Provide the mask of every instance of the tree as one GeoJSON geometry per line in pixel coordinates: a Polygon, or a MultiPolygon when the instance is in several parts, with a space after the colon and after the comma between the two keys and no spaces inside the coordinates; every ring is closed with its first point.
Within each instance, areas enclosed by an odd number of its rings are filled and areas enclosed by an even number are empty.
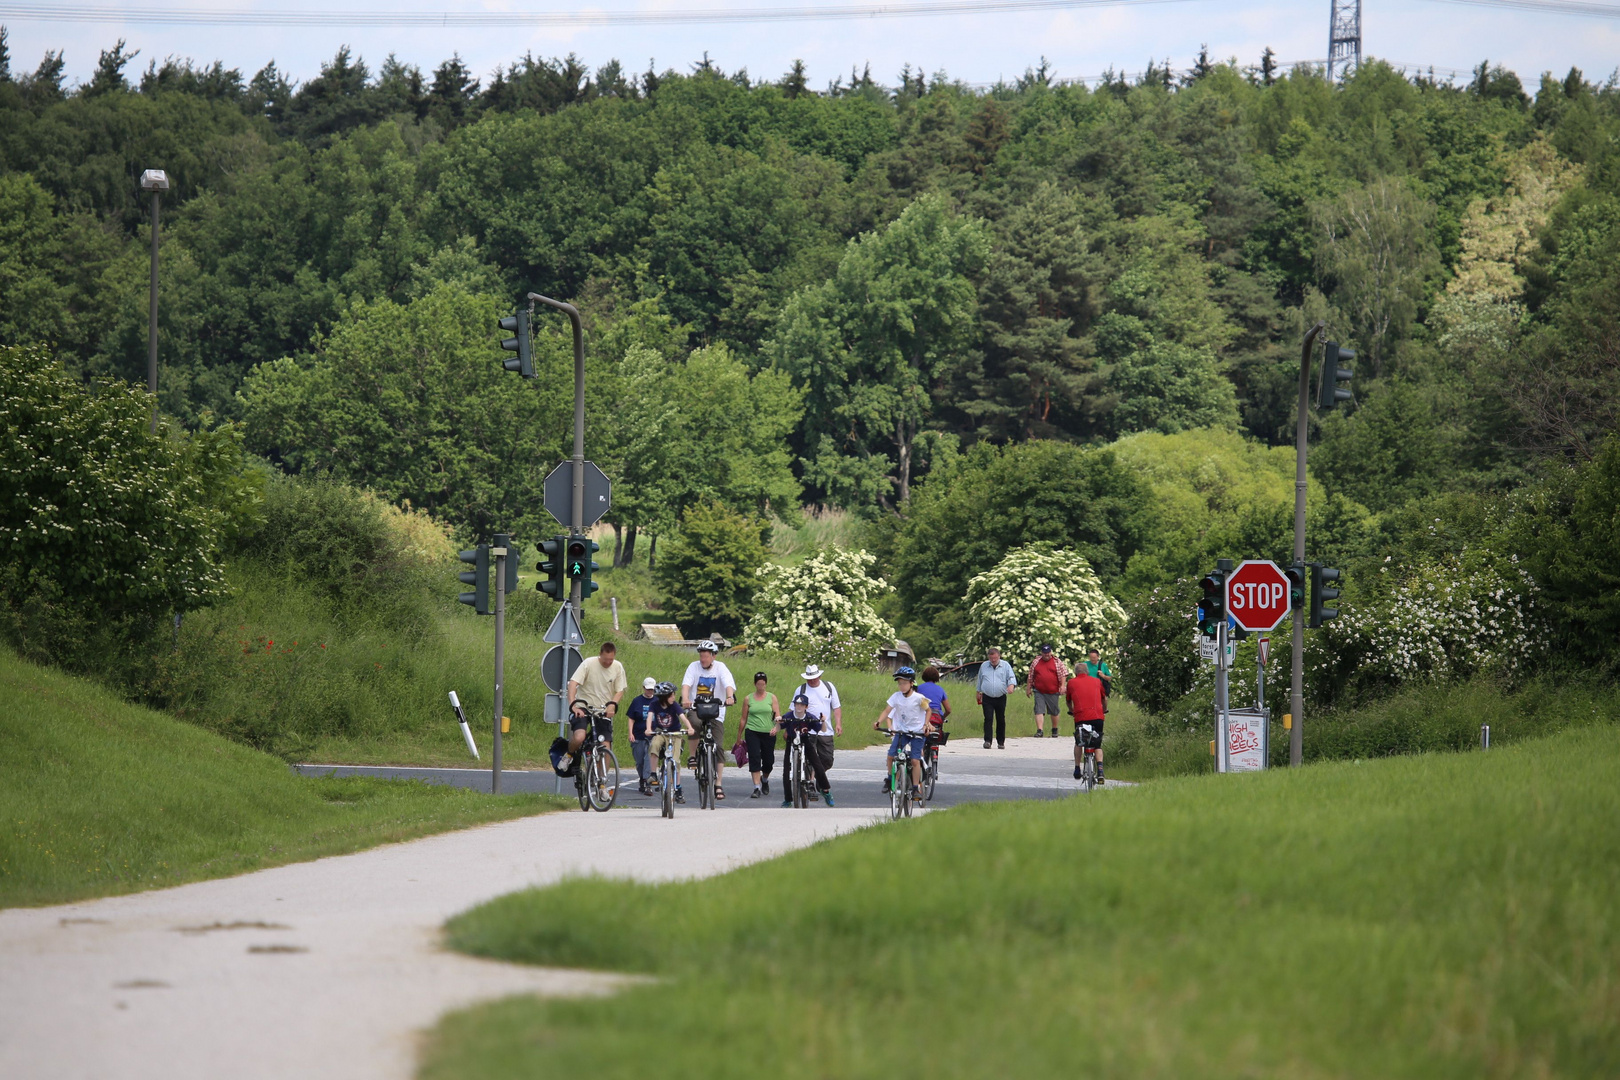
{"type": "Polygon", "coordinates": [[[757,570],[761,583],[744,636],[750,649],[792,654],[795,663],[814,663],[864,670],[874,667],[879,650],[892,646],[895,630],[876,613],[871,601],[892,590],[888,583],[868,573],[876,558],[864,550],[822,549],[794,567],[768,563],[757,570]]]}
{"type": "Polygon", "coordinates": [[[653,575],[663,595],[663,611],[686,625],[687,632],[714,633],[728,636],[740,633],[749,615],[751,602],[758,587],[756,572],[769,559],[765,538],[768,527],[762,520],[735,513],[714,502],[689,505],[681,516],[679,529],[660,559],[653,575]]]}
{"type": "Polygon", "coordinates": [[[1321,239],[1317,264],[1332,302],[1366,351],[1367,374],[1380,375],[1390,347],[1410,328],[1427,280],[1439,270],[1439,259],[1432,236],[1434,209],[1418,198],[1409,185],[1384,176],[1317,207],[1316,219],[1321,239]]]}
{"type": "Polygon", "coordinates": [[[1036,660],[1041,644],[1052,644],[1059,655],[1078,663],[1092,647],[1107,656],[1113,653],[1117,633],[1126,620],[1125,611],[1104,589],[1085,559],[1073,550],[1049,544],[1036,544],[1012,549],[996,566],[971,578],[966,596],[969,624],[966,647],[975,654],[998,645],[1015,667],[1022,668],[1036,660]]]}
{"type": "Polygon", "coordinates": [[[973,275],[984,260],[987,244],[980,224],[953,215],[942,199],[929,195],[914,201],[890,227],[851,241],[831,281],[801,291],[788,302],[769,348],[774,366],[792,376],[795,385],[810,389],[803,431],[808,454],[806,476],[839,503],[860,507],[874,501],[890,511],[910,497],[916,439],[933,413],[932,393],[969,352],[976,329],[973,275]]]}

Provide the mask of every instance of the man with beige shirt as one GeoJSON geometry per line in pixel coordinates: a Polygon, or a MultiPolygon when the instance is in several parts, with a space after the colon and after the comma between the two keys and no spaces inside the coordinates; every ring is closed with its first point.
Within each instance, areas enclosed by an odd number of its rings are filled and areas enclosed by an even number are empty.
{"type": "Polygon", "coordinates": [[[617,660],[615,643],[609,641],[602,644],[598,657],[582,661],[569,679],[567,690],[571,708],[569,750],[558,768],[566,771],[581,747],[590,721],[580,702],[607,715],[600,733],[607,741],[612,739],[612,718],[617,715],[619,703],[627,689],[627,679],[622,663],[617,660]]]}

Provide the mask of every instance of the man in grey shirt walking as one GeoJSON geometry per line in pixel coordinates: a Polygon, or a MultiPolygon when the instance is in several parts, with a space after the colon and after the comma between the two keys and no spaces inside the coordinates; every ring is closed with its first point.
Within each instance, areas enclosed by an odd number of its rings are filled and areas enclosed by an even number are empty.
{"type": "Polygon", "coordinates": [[[993,719],[995,738],[998,748],[1005,749],[1006,702],[1009,691],[1018,685],[1013,667],[1002,659],[1000,648],[990,647],[987,651],[987,659],[980,664],[976,684],[976,701],[982,706],[984,722],[983,732],[984,748],[988,750],[991,746],[993,719]]]}

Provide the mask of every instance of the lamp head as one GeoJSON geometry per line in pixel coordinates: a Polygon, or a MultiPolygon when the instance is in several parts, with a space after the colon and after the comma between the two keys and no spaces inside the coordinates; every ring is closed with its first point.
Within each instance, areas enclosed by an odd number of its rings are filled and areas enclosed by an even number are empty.
{"type": "Polygon", "coordinates": [[[141,177],[141,186],[143,190],[154,191],[165,191],[169,189],[169,180],[164,170],[154,169],[149,169],[144,171],[141,177]]]}

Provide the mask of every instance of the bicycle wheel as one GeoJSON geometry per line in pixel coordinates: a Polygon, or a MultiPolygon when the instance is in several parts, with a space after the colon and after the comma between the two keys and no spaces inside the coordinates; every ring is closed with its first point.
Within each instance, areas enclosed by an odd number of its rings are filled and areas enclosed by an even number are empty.
{"type": "Polygon", "coordinates": [[[707,809],[711,798],[707,768],[708,756],[700,746],[695,756],[693,773],[698,793],[700,809],[707,809]]]}
{"type": "Polygon", "coordinates": [[[575,771],[574,780],[577,796],[581,810],[590,810],[590,802],[587,790],[586,778],[590,759],[590,753],[589,749],[581,748],[579,759],[575,764],[575,771]]]}
{"type": "Polygon", "coordinates": [[[1087,752],[1084,756],[1083,774],[1082,781],[1084,790],[1089,793],[1095,788],[1095,758],[1087,752]]]}
{"type": "Polygon", "coordinates": [[[902,778],[904,774],[902,770],[904,764],[903,759],[897,759],[890,769],[891,818],[896,820],[900,818],[903,812],[902,807],[909,806],[909,795],[906,784],[902,778]]]}
{"type": "Polygon", "coordinates": [[[796,807],[802,809],[808,809],[810,788],[813,780],[808,764],[806,748],[801,745],[795,748],[795,762],[793,770],[794,784],[794,799],[796,807]]]}
{"type": "Polygon", "coordinates": [[[587,793],[592,808],[600,812],[608,811],[615,804],[619,778],[619,767],[612,749],[604,745],[598,747],[592,756],[591,765],[591,774],[587,782],[587,793]]]}
{"type": "Polygon", "coordinates": [[[677,780],[671,758],[665,757],[661,763],[660,774],[661,790],[662,816],[666,818],[672,818],[674,813],[674,792],[677,780]]]}
{"type": "Polygon", "coordinates": [[[717,808],[717,800],[715,792],[718,781],[717,755],[714,746],[705,748],[704,755],[705,769],[708,786],[708,792],[707,809],[712,810],[717,808]]]}
{"type": "Polygon", "coordinates": [[[911,794],[912,780],[911,760],[907,758],[900,762],[901,774],[905,779],[905,785],[906,793],[903,799],[903,815],[908,818],[912,817],[914,801],[911,794]]]}
{"type": "Polygon", "coordinates": [[[930,748],[925,759],[923,769],[923,792],[925,801],[931,801],[934,796],[938,773],[938,748],[930,748]]]}

